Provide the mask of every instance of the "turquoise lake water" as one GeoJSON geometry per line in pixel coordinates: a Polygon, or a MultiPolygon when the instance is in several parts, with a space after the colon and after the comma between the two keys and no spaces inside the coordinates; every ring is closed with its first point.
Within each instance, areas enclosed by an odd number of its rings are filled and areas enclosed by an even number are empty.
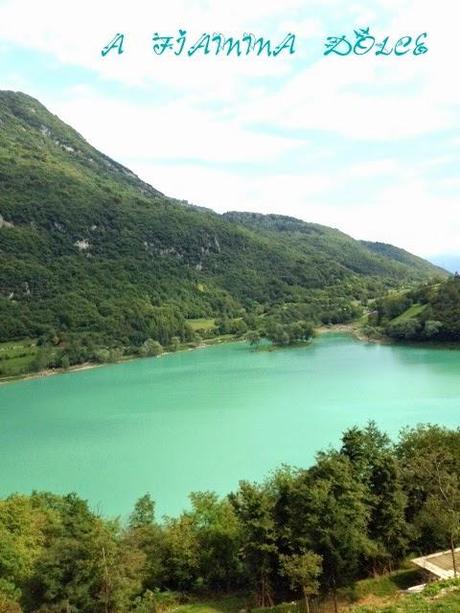
{"type": "Polygon", "coordinates": [[[269,352],[255,351],[241,342],[73,373],[0,386],[0,496],[37,489],[63,493],[74,491],[90,501],[92,507],[106,515],[127,515],[138,497],[149,491],[157,502],[158,513],[178,514],[187,503],[187,494],[194,490],[213,490],[223,495],[236,487],[240,479],[260,480],[282,463],[308,467],[317,451],[337,442],[343,429],[373,419],[393,437],[403,426],[431,422],[453,427],[460,426],[460,351],[368,344],[354,340],[351,336],[328,334],[317,338],[310,346],[269,352]]]}

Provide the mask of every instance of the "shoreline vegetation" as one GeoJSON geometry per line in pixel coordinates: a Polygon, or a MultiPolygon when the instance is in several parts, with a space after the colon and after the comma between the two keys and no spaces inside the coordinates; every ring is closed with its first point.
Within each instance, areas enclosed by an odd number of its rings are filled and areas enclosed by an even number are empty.
{"type": "MultiPolygon", "coordinates": [[[[401,345],[401,340],[382,335],[371,335],[367,334],[363,325],[363,318],[350,323],[322,325],[316,328],[308,339],[285,344],[279,344],[275,343],[260,345],[262,338],[254,342],[249,335],[243,337],[233,334],[228,334],[202,340],[198,343],[192,343],[177,346],[174,350],[163,350],[156,355],[125,355],[113,361],[101,363],[89,361],[67,367],[47,368],[39,371],[8,376],[0,376],[0,386],[12,383],[33,380],[65,374],[69,374],[114,365],[122,364],[149,357],[159,358],[179,352],[197,350],[224,343],[244,342],[250,344],[255,351],[276,351],[282,349],[292,349],[305,347],[311,344],[315,338],[327,334],[344,334],[352,336],[358,341],[368,343],[373,343],[385,345],[401,345]]],[[[460,350],[460,343],[418,342],[405,341],[405,345],[415,347],[423,346],[431,348],[460,350]]],[[[201,321],[212,321],[210,320],[197,320],[201,321]]]]}
{"type": "Polygon", "coordinates": [[[174,351],[170,350],[165,350],[157,355],[144,356],[138,355],[129,355],[123,356],[116,360],[111,362],[98,363],[94,362],[86,362],[70,366],[66,368],[61,367],[53,368],[47,368],[40,371],[15,375],[10,377],[4,377],[0,376],[0,385],[10,383],[43,378],[89,370],[122,364],[151,357],[160,358],[180,352],[193,351],[206,348],[217,344],[233,342],[246,342],[244,338],[227,335],[226,336],[203,340],[199,344],[187,345],[180,345],[174,351]]]}
{"type": "MultiPolygon", "coordinates": [[[[194,351],[198,349],[203,349],[218,344],[227,343],[242,342],[251,343],[250,338],[244,338],[233,335],[227,335],[225,336],[202,340],[200,343],[193,346],[180,346],[174,351],[164,351],[156,356],[143,356],[135,355],[122,357],[116,361],[103,363],[89,362],[74,365],[67,368],[49,368],[34,372],[15,375],[8,377],[4,377],[0,376],[0,385],[11,383],[37,379],[89,370],[113,365],[122,364],[142,359],[145,357],[155,357],[159,358],[176,353],[186,351],[194,351]]],[[[282,349],[291,349],[304,347],[309,345],[313,341],[315,337],[330,333],[349,334],[361,342],[375,342],[385,344],[391,344],[391,340],[379,339],[373,339],[365,335],[356,324],[334,324],[327,326],[323,325],[314,330],[314,334],[310,339],[286,345],[279,345],[273,344],[262,346],[254,346],[253,348],[259,351],[274,351],[282,349]]]]}
{"type": "Polygon", "coordinates": [[[387,613],[428,611],[433,598],[446,598],[446,612],[457,611],[460,601],[460,578],[431,583],[419,594],[402,593],[426,580],[409,562],[415,557],[445,550],[454,569],[460,512],[460,430],[427,425],[403,429],[394,442],[372,422],[345,430],[337,447],[319,451],[314,462],[307,468],[280,467],[259,484],[242,480],[236,490],[223,497],[208,491],[190,493],[190,507],[177,516],[156,519],[154,501],[149,493],[139,498],[127,519],[103,517],[76,494],[58,495],[48,492],[11,495],[0,500],[0,610],[6,613],[56,613],[68,610],[83,613],[154,613],[172,611],[207,613],[250,611],[287,613],[349,611],[367,613],[381,609],[387,613]]]}
{"type": "Polygon", "coordinates": [[[458,349],[460,345],[460,277],[456,275],[444,281],[439,279],[398,289],[391,289],[379,297],[343,302],[341,308],[335,304],[326,310],[320,305],[314,307],[307,303],[282,303],[271,306],[254,305],[251,310],[240,309],[220,317],[187,319],[177,310],[172,316],[167,307],[158,307],[149,331],[144,331],[132,341],[101,336],[95,331],[80,332],[51,330],[35,339],[11,340],[0,342],[0,385],[25,380],[90,369],[106,364],[117,364],[143,357],[154,357],[185,350],[190,350],[223,342],[247,341],[254,350],[267,351],[308,345],[315,336],[333,332],[348,334],[362,342],[448,349],[458,349]]]}

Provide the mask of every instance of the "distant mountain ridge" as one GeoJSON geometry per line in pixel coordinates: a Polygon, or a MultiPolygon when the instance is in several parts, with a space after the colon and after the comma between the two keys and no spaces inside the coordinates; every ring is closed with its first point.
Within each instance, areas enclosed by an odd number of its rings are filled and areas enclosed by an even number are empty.
{"type": "MultiPolygon", "coordinates": [[[[361,241],[362,244],[375,253],[384,256],[393,260],[413,267],[422,271],[425,270],[426,260],[410,253],[405,250],[386,243],[377,242],[361,241]]],[[[438,265],[438,272],[445,273],[445,269],[438,265]]]]}
{"type": "Polygon", "coordinates": [[[305,222],[301,220],[283,215],[236,212],[230,212],[223,215],[226,219],[261,231],[283,233],[290,236],[292,243],[298,245],[305,253],[320,249],[328,249],[329,253],[340,263],[355,272],[366,274],[385,274],[390,260],[396,263],[402,264],[422,274],[429,272],[429,274],[445,274],[444,270],[438,267],[427,268],[427,261],[400,248],[384,243],[354,240],[340,231],[320,224],[305,222]],[[373,254],[380,256],[377,260],[373,254]]]}
{"type": "Polygon", "coordinates": [[[229,213],[222,215],[168,198],[126,168],[96,150],[75,131],[45,109],[37,100],[21,93],[1,91],[0,104],[0,341],[60,331],[93,333],[135,344],[152,335],[159,318],[180,334],[182,318],[228,315],[282,302],[323,304],[339,294],[346,299],[411,280],[422,280],[445,272],[433,265],[394,247],[356,241],[337,230],[282,216],[229,213]]]}

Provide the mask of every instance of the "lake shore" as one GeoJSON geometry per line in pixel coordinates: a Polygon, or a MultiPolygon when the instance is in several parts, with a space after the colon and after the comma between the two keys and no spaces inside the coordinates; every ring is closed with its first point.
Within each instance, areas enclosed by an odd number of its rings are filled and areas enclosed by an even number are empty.
{"type": "Polygon", "coordinates": [[[50,369],[50,368],[35,372],[16,375],[8,377],[4,377],[0,378],[0,386],[12,383],[44,378],[94,369],[104,367],[127,363],[136,360],[143,359],[146,357],[155,357],[160,358],[164,356],[185,351],[193,351],[222,343],[233,342],[239,339],[232,337],[230,338],[217,338],[206,340],[194,347],[184,346],[176,351],[165,351],[157,356],[140,356],[138,355],[126,356],[119,360],[112,362],[97,363],[95,362],[86,362],[74,365],[66,369],[60,368],[50,369]]]}
{"type": "MultiPolygon", "coordinates": [[[[31,380],[94,369],[97,368],[130,362],[134,360],[143,359],[142,356],[135,355],[131,356],[127,356],[115,362],[101,363],[87,362],[72,366],[66,369],[61,368],[51,369],[46,369],[41,371],[8,377],[0,378],[0,386],[16,382],[31,380]]],[[[315,329],[315,336],[320,336],[326,334],[348,334],[352,336],[357,340],[361,342],[388,345],[399,344],[388,337],[372,338],[366,335],[363,331],[362,327],[356,322],[345,324],[339,324],[323,325],[315,329]]],[[[201,344],[193,347],[185,346],[174,352],[170,351],[166,351],[156,357],[160,357],[183,351],[192,351],[223,343],[234,342],[244,340],[231,335],[223,336],[204,340],[201,344]]],[[[304,346],[309,344],[309,342],[300,344],[304,346]]],[[[441,346],[441,348],[453,348],[449,347],[441,346]]],[[[280,347],[273,347],[274,350],[280,347]]]]}
{"type": "MultiPolygon", "coordinates": [[[[16,382],[38,379],[63,374],[93,369],[109,365],[110,364],[101,364],[88,362],[69,367],[66,369],[61,368],[51,369],[46,369],[41,371],[1,378],[0,381],[0,385],[3,385],[16,382]]],[[[131,360],[128,359],[115,363],[120,363],[131,360]]]]}
{"type": "Polygon", "coordinates": [[[319,335],[331,333],[338,333],[349,334],[353,336],[358,340],[362,342],[385,344],[392,344],[392,340],[386,337],[372,338],[365,334],[360,326],[355,323],[343,324],[338,324],[324,325],[316,328],[315,333],[319,335]]]}
{"type": "MultiPolygon", "coordinates": [[[[134,360],[144,359],[142,356],[135,355],[127,356],[114,362],[101,363],[87,362],[71,366],[67,369],[61,368],[50,369],[50,368],[35,372],[0,378],[0,386],[12,383],[44,378],[83,371],[130,362],[134,360]]],[[[371,339],[362,333],[356,323],[348,324],[334,324],[321,326],[315,329],[315,335],[321,335],[329,333],[349,334],[353,336],[358,340],[362,342],[370,342],[389,343],[383,339],[371,339]]],[[[170,351],[166,351],[156,357],[160,357],[183,351],[192,351],[223,343],[234,342],[238,340],[243,340],[229,334],[224,336],[205,340],[200,344],[194,347],[185,346],[174,352],[170,351]]],[[[275,346],[273,350],[278,349],[275,346]]],[[[301,346],[305,346],[304,342],[301,346]]]]}

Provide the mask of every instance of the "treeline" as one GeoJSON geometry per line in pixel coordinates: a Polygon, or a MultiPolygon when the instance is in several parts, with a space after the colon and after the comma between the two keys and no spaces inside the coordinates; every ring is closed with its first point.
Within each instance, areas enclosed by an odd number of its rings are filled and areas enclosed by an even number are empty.
{"type": "MultiPolygon", "coordinates": [[[[97,308],[102,317],[94,319],[85,310],[79,311],[78,300],[73,304],[67,302],[61,318],[65,325],[48,325],[35,328],[36,337],[30,337],[27,344],[35,347],[31,359],[18,361],[12,366],[16,352],[5,350],[0,353],[0,377],[26,374],[49,369],[67,368],[87,362],[98,363],[113,363],[127,357],[157,356],[165,351],[169,352],[197,346],[203,342],[220,337],[246,339],[255,345],[262,339],[267,339],[275,345],[288,345],[308,341],[313,335],[315,327],[325,323],[348,323],[363,313],[363,308],[356,299],[337,288],[333,299],[324,289],[313,293],[309,303],[284,303],[273,305],[252,305],[246,309],[227,302],[223,312],[215,321],[215,325],[194,330],[179,307],[174,305],[152,305],[149,301],[127,296],[119,296],[115,304],[106,299],[97,308]]],[[[0,320],[3,326],[0,330],[0,341],[4,339],[14,325],[18,331],[18,320],[1,319],[2,312],[0,300],[0,320]]],[[[95,308],[90,311],[94,316],[95,308]]]]}
{"type": "Polygon", "coordinates": [[[247,340],[253,346],[258,344],[262,339],[266,339],[270,341],[275,345],[289,345],[310,340],[314,333],[314,324],[310,321],[306,321],[302,319],[297,319],[299,313],[295,311],[286,316],[289,310],[286,304],[286,312],[284,318],[275,313],[263,314],[262,316],[248,315],[232,320],[226,319],[216,320],[216,328],[212,331],[208,332],[208,337],[213,334],[230,335],[247,340]]]}
{"type": "Polygon", "coordinates": [[[102,519],[74,494],[63,496],[37,492],[29,496],[14,495],[0,502],[0,610],[10,613],[21,611],[47,613],[74,611],[85,613],[129,612],[154,613],[172,591],[184,594],[222,594],[234,591],[248,594],[248,607],[267,606],[288,599],[332,595],[361,578],[394,569],[411,553],[426,553],[455,547],[460,529],[460,431],[425,425],[403,431],[395,444],[371,422],[367,427],[349,429],[343,434],[340,449],[320,452],[313,466],[307,469],[281,468],[262,484],[241,482],[238,489],[224,499],[208,492],[190,494],[191,507],[176,518],[155,519],[154,503],[148,494],[138,500],[128,521],[102,519]]]}
{"type": "Polygon", "coordinates": [[[370,316],[370,323],[381,328],[386,335],[398,340],[456,342],[460,341],[460,277],[457,275],[445,281],[437,281],[423,284],[408,292],[402,293],[392,293],[376,302],[374,313],[370,316]]]}
{"type": "MultiPolygon", "coordinates": [[[[142,314],[134,300],[129,306],[128,321],[125,313],[117,311],[115,306],[105,305],[109,318],[106,324],[107,329],[100,330],[88,320],[85,331],[75,332],[70,325],[63,328],[48,326],[36,339],[32,352],[29,348],[30,359],[25,362],[17,362],[17,372],[12,371],[8,349],[0,354],[0,376],[7,375],[24,374],[48,369],[65,368],[87,362],[99,363],[116,362],[127,356],[156,356],[165,351],[175,351],[181,347],[199,344],[201,337],[195,333],[177,308],[172,306],[146,306],[142,314]]],[[[12,350],[12,359],[13,363],[17,353],[12,350]]],[[[68,313],[71,318],[72,311],[68,313]]]]}
{"type": "MultiPolygon", "coordinates": [[[[369,309],[368,322],[363,331],[369,336],[385,335],[396,340],[415,341],[458,342],[460,338],[460,278],[456,276],[444,281],[440,279],[417,286],[409,290],[386,293],[383,285],[376,282],[372,287],[359,281],[332,288],[311,290],[308,301],[257,304],[253,302],[244,307],[226,297],[214,304],[218,314],[214,325],[199,329],[192,329],[181,307],[176,304],[155,304],[149,298],[123,292],[115,299],[95,297],[93,305],[85,299],[83,308],[75,293],[75,300],[62,297],[63,302],[58,322],[43,323],[47,317],[55,317],[44,308],[40,316],[43,322],[35,324],[29,340],[37,343],[33,359],[17,361],[17,367],[12,366],[7,349],[0,354],[0,376],[13,376],[47,369],[66,368],[86,362],[102,363],[115,362],[126,357],[156,356],[165,351],[174,351],[220,337],[246,339],[255,345],[264,338],[276,345],[289,345],[310,340],[317,325],[344,324],[357,320],[369,309]],[[370,291],[385,295],[375,300],[370,297],[370,291]]],[[[10,304],[8,314],[3,311],[0,299],[0,342],[11,336],[20,338],[27,331],[27,327],[21,328],[21,320],[28,317],[28,311],[18,304],[10,304]],[[12,308],[17,317],[11,317],[12,308]]],[[[187,313],[196,314],[192,307],[187,313]]]]}
{"type": "Polygon", "coordinates": [[[265,307],[261,305],[255,307],[253,312],[243,311],[239,317],[232,318],[226,317],[217,319],[215,328],[199,331],[206,338],[223,335],[231,335],[237,338],[245,338],[253,345],[257,344],[261,339],[266,339],[277,345],[288,345],[293,344],[311,339],[317,326],[328,324],[348,323],[355,320],[363,314],[364,310],[362,305],[351,297],[345,298],[338,288],[335,300],[326,295],[316,295],[315,299],[308,303],[284,303],[265,307]]]}

